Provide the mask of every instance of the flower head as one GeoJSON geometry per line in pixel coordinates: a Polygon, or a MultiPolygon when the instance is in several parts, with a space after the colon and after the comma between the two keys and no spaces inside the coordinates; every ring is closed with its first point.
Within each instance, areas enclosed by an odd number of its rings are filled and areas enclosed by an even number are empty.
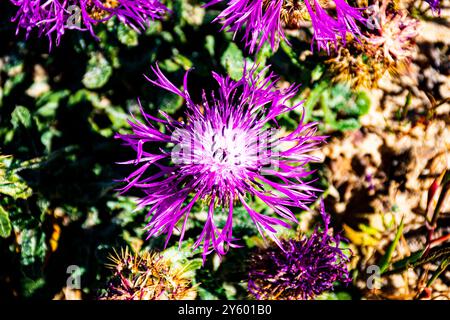
{"type": "Polygon", "coordinates": [[[137,31],[144,28],[151,20],[160,19],[164,13],[168,10],[159,0],[10,0],[14,5],[18,7],[18,11],[12,21],[18,23],[17,34],[21,28],[26,30],[26,38],[34,30],[38,31],[39,36],[43,35],[48,37],[51,49],[54,36],[56,39],[56,44],[59,45],[61,38],[67,29],[75,29],[81,31],[89,31],[95,38],[94,26],[99,23],[107,21],[115,16],[123,23],[131,27],[137,31]]]}
{"type": "Polygon", "coordinates": [[[187,106],[186,121],[178,121],[163,113],[164,120],[152,116],[141,110],[145,122],[130,121],[133,134],[117,134],[119,138],[136,151],[137,158],[124,163],[133,165],[137,168],[125,181],[124,193],[132,187],[141,189],[146,195],[139,201],[139,207],[148,207],[150,220],[147,227],[149,236],[167,233],[167,242],[178,224],[180,228],[180,245],[183,238],[191,211],[196,202],[205,206],[206,220],[203,229],[194,245],[194,249],[203,244],[203,257],[214,250],[220,255],[225,254],[230,246],[235,246],[232,232],[234,208],[238,204],[244,207],[261,234],[265,232],[277,242],[275,226],[291,227],[286,221],[297,222],[296,218],[290,207],[307,209],[306,205],[315,199],[315,188],[303,180],[311,174],[304,166],[317,158],[307,154],[325,139],[321,136],[315,136],[315,123],[300,123],[293,132],[279,136],[274,128],[278,116],[298,106],[289,107],[286,102],[296,94],[297,86],[292,85],[283,90],[274,88],[274,74],[264,77],[267,67],[258,74],[254,68],[244,71],[242,78],[238,81],[212,73],[220,88],[208,95],[204,90],[201,103],[194,102],[189,94],[187,81],[188,71],[184,78],[184,87],[181,91],[163,75],[160,68],[151,68],[157,77],[149,82],[183,98],[187,106]],[[250,204],[251,198],[258,198],[268,206],[277,217],[262,214],[252,209],[250,204]],[[220,230],[215,222],[216,209],[228,215],[225,224],[220,230]],[[161,150],[156,153],[149,152],[143,147],[161,143],[161,150]],[[165,125],[165,131],[161,133],[154,123],[165,125]],[[151,165],[159,170],[153,174],[148,173],[151,165]],[[176,146],[170,150],[163,146],[170,143],[176,146]]]}
{"type": "Polygon", "coordinates": [[[196,296],[196,291],[186,273],[181,267],[174,266],[172,262],[159,253],[152,253],[146,252],[142,254],[134,254],[129,251],[127,246],[126,250],[122,249],[120,255],[115,251],[109,258],[111,262],[108,267],[113,270],[113,274],[110,279],[105,293],[99,298],[102,300],[179,300],[194,299],[196,296]]]}
{"type": "Polygon", "coordinates": [[[347,283],[351,281],[346,264],[349,259],[339,247],[339,243],[343,240],[339,235],[329,235],[329,228],[330,218],[326,213],[322,202],[321,207],[321,215],[324,222],[323,231],[316,228],[310,236],[302,236],[297,239],[282,240],[282,248],[275,246],[264,249],[253,255],[250,266],[248,286],[248,291],[258,299],[297,300],[311,299],[326,291],[332,290],[336,281],[347,283]]]}
{"type": "MultiPolygon", "coordinates": [[[[324,49],[329,53],[331,44],[335,45],[341,40],[345,43],[347,32],[357,37],[361,35],[358,23],[365,23],[366,19],[362,15],[362,9],[352,7],[343,0],[333,0],[337,17],[333,17],[326,9],[329,5],[329,0],[320,1],[316,0],[228,0],[226,9],[221,12],[215,21],[220,21],[225,29],[236,34],[239,30],[244,29],[243,39],[250,52],[260,49],[264,43],[269,42],[272,48],[276,50],[280,40],[286,40],[284,28],[299,28],[304,20],[310,20],[314,33],[311,45],[312,51],[315,42],[319,50],[324,49]]],[[[212,0],[207,6],[215,5],[225,0],[212,0]]]]}
{"type": "Polygon", "coordinates": [[[392,62],[395,60],[411,60],[415,42],[415,38],[418,34],[418,20],[412,18],[404,11],[392,11],[388,10],[388,1],[384,0],[378,12],[378,17],[379,29],[374,33],[368,35],[368,42],[371,49],[378,48],[383,51],[383,56],[388,60],[392,62]]]}
{"type": "Polygon", "coordinates": [[[349,82],[351,86],[355,88],[364,87],[370,88],[376,86],[379,79],[381,79],[388,70],[392,74],[407,73],[415,50],[415,39],[418,34],[418,20],[411,18],[403,10],[396,11],[388,7],[389,1],[384,0],[381,6],[375,5],[375,19],[371,22],[374,29],[364,34],[364,38],[359,42],[353,42],[345,48],[340,48],[326,63],[330,66],[330,70],[333,75],[334,80],[340,82],[349,82]]]}

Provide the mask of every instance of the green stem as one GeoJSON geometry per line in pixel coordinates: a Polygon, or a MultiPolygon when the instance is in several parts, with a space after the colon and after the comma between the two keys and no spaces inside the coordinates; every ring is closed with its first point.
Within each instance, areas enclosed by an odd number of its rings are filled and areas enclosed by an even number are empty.
{"type": "Polygon", "coordinates": [[[435,271],[433,275],[427,283],[427,287],[430,287],[435,280],[444,272],[450,263],[450,257],[447,257],[449,258],[444,259],[439,266],[439,268],[435,271]]]}

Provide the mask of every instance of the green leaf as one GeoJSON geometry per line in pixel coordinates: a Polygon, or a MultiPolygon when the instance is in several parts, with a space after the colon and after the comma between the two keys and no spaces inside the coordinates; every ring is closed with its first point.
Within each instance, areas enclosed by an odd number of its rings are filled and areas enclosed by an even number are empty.
{"type": "Polygon", "coordinates": [[[24,277],[23,279],[22,277],[21,283],[23,290],[23,294],[25,298],[30,298],[38,289],[42,288],[45,284],[45,280],[44,278],[32,279],[28,277],[24,277]]]}
{"type": "Polygon", "coordinates": [[[234,80],[238,80],[242,77],[244,65],[244,59],[243,55],[241,51],[235,43],[230,43],[228,47],[223,54],[220,61],[222,66],[225,68],[229,76],[234,80]]]}
{"type": "Polygon", "coordinates": [[[211,57],[214,57],[215,49],[215,38],[211,35],[207,35],[206,37],[205,46],[206,50],[207,50],[211,57]]]}
{"type": "Polygon", "coordinates": [[[195,259],[189,260],[188,262],[183,264],[180,272],[183,276],[187,278],[191,278],[195,277],[195,274],[197,270],[201,268],[203,264],[203,260],[201,258],[197,258],[195,259]]]}
{"type": "Polygon", "coordinates": [[[183,5],[182,17],[184,21],[188,24],[194,26],[200,26],[203,22],[205,15],[205,8],[199,5],[193,5],[191,4],[187,1],[179,1],[184,4],[183,5]]]}
{"type": "Polygon", "coordinates": [[[315,298],[315,300],[351,300],[352,298],[350,294],[346,292],[342,291],[343,292],[336,292],[338,293],[332,292],[326,292],[322,294],[315,298]]]}
{"type": "Polygon", "coordinates": [[[402,218],[394,239],[387,249],[385,253],[378,264],[380,268],[380,273],[384,273],[389,267],[390,263],[391,260],[396,247],[397,247],[399,240],[403,233],[404,223],[404,219],[402,218]]]}
{"type": "Polygon", "coordinates": [[[202,300],[218,300],[218,297],[211,292],[201,287],[199,287],[198,290],[199,298],[202,300]]]}
{"type": "Polygon", "coordinates": [[[41,141],[42,143],[45,147],[47,152],[50,153],[52,148],[52,142],[54,138],[54,137],[58,137],[61,136],[61,132],[51,127],[50,126],[49,130],[44,132],[41,136],[41,141]]]}
{"type": "Polygon", "coordinates": [[[194,242],[192,239],[188,239],[190,240],[183,241],[181,247],[181,249],[178,244],[170,247],[164,250],[162,253],[164,257],[170,260],[175,263],[176,263],[183,260],[185,261],[193,255],[192,247],[194,242]]]}
{"type": "Polygon", "coordinates": [[[134,30],[124,24],[119,24],[117,31],[117,36],[119,41],[123,44],[129,47],[133,47],[138,45],[138,33],[134,30]]]}
{"type": "Polygon", "coordinates": [[[12,197],[15,199],[25,199],[29,198],[32,194],[32,191],[25,183],[17,181],[15,182],[6,182],[1,180],[1,177],[0,180],[0,194],[4,194],[12,197]]]}
{"type": "Polygon", "coordinates": [[[0,237],[7,238],[11,233],[12,228],[8,213],[4,210],[4,209],[0,204],[0,237]]]}
{"type": "Polygon", "coordinates": [[[414,252],[410,256],[403,259],[397,262],[393,263],[393,268],[385,273],[387,274],[391,274],[400,272],[408,268],[413,268],[421,266],[427,263],[433,262],[438,260],[442,258],[446,258],[450,257],[450,244],[445,246],[438,247],[432,249],[425,255],[426,250],[424,249],[414,252]]]}
{"type": "Polygon", "coordinates": [[[369,112],[370,108],[370,99],[366,92],[359,92],[356,98],[356,101],[355,101],[359,111],[359,115],[361,116],[366,114],[369,112]]]}
{"type": "Polygon", "coordinates": [[[273,51],[271,47],[268,43],[267,43],[262,46],[262,47],[258,52],[256,55],[256,58],[255,63],[260,66],[259,67],[258,70],[262,70],[266,65],[266,63],[267,59],[271,57],[273,55],[273,51]]]}
{"type": "Polygon", "coordinates": [[[171,59],[166,59],[159,63],[160,68],[165,71],[171,73],[178,71],[180,69],[180,65],[171,59]]]}
{"type": "Polygon", "coordinates": [[[98,95],[95,93],[85,89],[80,89],[75,93],[71,95],[70,96],[68,102],[68,106],[71,106],[88,101],[94,105],[98,103],[98,95]]]}
{"type": "Polygon", "coordinates": [[[28,230],[23,230],[21,234],[22,238],[21,249],[21,261],[24,266],[31,265],[35,263],[43,263],[45,255],[47,251],[46,237],[42,230],[36,229],[30,229],[28,230]]]}
{"type": "Polygon", "coordinates": [[[145,35],[156,35],[160,33],[162,29],[161,21],[153,21],[146,30],[145,33],[145,35]]]}
{"type": "Polygon", "coordinates": [[[352,298],[350,294],[347,292],[344,291],[336,293],[336,295],[339,301],[340,300],[352,300],[352,298]]]}
{"type": "Polygon", "coordinates": [[[11,197],[15,199],[25,199],[29,198],[32,194],[32,190],[28,186],[22,179],[21,177],[17,175],[14,171],[7,168],[10,167],[12,162],[12,157],[0,156],[0,193],[11,197]]]}
{"type": "Polygon", "coordinates": [[[158,100],[159,104],[160,111],[161,110],[170,114],[174,113],[182,106],[184,101],[183,98],[177,95],[165,93],[163,93],[159,96],[158,100]]]}
{"type": "Polygon", "coordinates": [[[422,249],[413,253],[409,256],[398,261],[394,263],[393,264],[392,272],[399,271],[403,271],[403,270],[408,268],[416,263],[421,258],[425,251],[426,250],[422,249]]]}
{"type": "Polygon", "coordinates": [[[450,263],[450,257],[446,257],[448,258],[443,259],[440,264],[436,271],[434,272],[432,276],[427,283],[427,287],[430,287],[435,280],[446,270],[450,263]]]}
{"type": "Polygon", "coordinates": [[[224,282],[222,286],[224,290],[225,295],[227,300],[236,300],[235,296],[236,294],[236,290],[235,286],[234,286],[230,283],[228,283],[224,282]]]}
{"type": "Polygon", "coordinates": [[[197,270],[201,268],[203,263],[202,259],[198,258],[191,259],[194,254],[192,249],[193,243],[193,239],[188,240],[183,242],[180,249],[179,245],[175,245],[167,249],[162,252],[163,256],[170,261],[172,265],[179,267],[183,275],[188,278],[194,278],[197,270]]]}
{"type": "Polygon", "coordinates": [[[83,77],[82,82],[86,88],[91,89],[97,89],[103,87],[108,81],[112,74],[112,68],[107,60],[106,60],[101,53],[97,53],[92,55],[92,56],[88,62],[87,70],[83,77]]]}
{"type": "Polygon", "coordinates": [[[316,120],[322,121],[322,127],[326,130],[336,130],[341,131],[354,130],[361,127],[359,117],[367,113],[370,107],[370,100],[364,92],[361,92],[357,94],[352,91],[348,85],[339,84],[329,87],[325,81],[324,81],[311,91],[311,95],[316,92],[316,97],[313,101],[310,97],[305,104],[306,109],[310,114],[314,109],[314,107],[317,102],[317,94],[320,94],[320,99],[321,113],[317,109],[316,113],[313,113],[314,119],[318,114],[320,119],[315,119],[316,120]],[[320,92],[318,88],[325,84],[325,88],[320,92]]]}
{"type": "Polygon", "coordinates": [[[290,63],[300,69],[304,69],[304,67],[300,64],[300,60],[299,60],[297,55],[294,51],[292,47],[285,41],[281,41],[280,43],[280,47],[283,52],[289,57],[290,61],[290,63]]]}
{"type": "Polygon", "coordinates": [[[305,122],[309,121],[310,118],[311,120],[312,113],[314,108],[319,101],[321,97],[321,96],[328,86],[328,82],[322,81],[311,90],[303,106],[305,110],[305,122]]]}
{"type": "MultiPolygon", "coordinates": [[[[245,235],[249,236],[254,235],[259,233],[246,209],[242,207],[234,207],[233,224],[233,231],[240,236],[244,236],[245,235]]],[[[228,217],[228,213],[218,208],[215,211],[214,216],[217,221],[217,225],[219,228],[223,228],[225,224],[228,217]]],[[[258,203],[254,202],[253,204],[253,208],[258,211],[261,211],[265,209],[265,207],[257,207],[258,203]]]]}
{"type": "Polygon", "coordinates": [[[367,225],[360,223],[362,224],[358,224],[359,229],[363,232],[367,234],[375,237],[379,239],[381,231],[371,226],[367,225]]]}
{"type": "Polygon", "coordinates": [[[15,87],[16,86],[23,82],[25,78],[25,73],[23,72],[21,72],[16,75],[13,76],[6,80],[4,86],[4,90],[3,94],[4,96],[8,96],[13,90],[15,87]]]}
{"type": "Polygon", "coordinates": [[[344,119],[336,121],[332,124],[332,127],[336,130],[342,131],[353,130],[357,129],[361,127],[361,125],[357,119],[353,118],[348,118],[350,119],[344,119]]]}
{"type": "Polygon", "coordinates": [[[174,37],[170,32],[166,31],[162,31],[160,34],[161,38],[166,42],[170,43],[171,45],[174,41],[174,37]]]}
{"type": "Polygon", "coordinates": [[[35,113],[39,115],[45,117],[53,117],[59,105],[61,100],[69,96],[70,92],[69,90],[60,90],[60,91],[44,93],[37,101],[36,104],[39,108],[35,113]]]}
{"type": "Polygon", "coordinates": [[[26,129],[30,128],[32,123],[30,111],[25,107],[21,106],[16,106],[11,115],[11,123],[13,124],[14,128],[18,128],[20,124],[24,126],[26,129]]]}
{"type": "Polygon", "coordinates": [[[181,66],[186,70],[192,68],[193,64],[191,60],[185,56],[182,55],[177,52],[173,59],[175,63],[179,64],[181,66]]]}
{"type": "Polygon", "coordinates": [[[312,81],[316,81],[320,79],[325,71],[326,69],[324,64],[319,64],[312,70],[311,75],[311,77],[312,81]]]}

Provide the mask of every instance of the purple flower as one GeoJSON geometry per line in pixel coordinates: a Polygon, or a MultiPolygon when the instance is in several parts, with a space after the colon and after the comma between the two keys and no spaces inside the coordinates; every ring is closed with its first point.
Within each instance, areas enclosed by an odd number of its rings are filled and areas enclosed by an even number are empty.
{"type": "Polygon", "coordinates": [[[136,152],[137,158],[123,163],[135,166],[136,170],[125,179],[126,185],[121,191],[126,192],[132,187],[141,189],[145,194],[139,202],[138,207],[148,207],[148,236],[167,234],[167,242],[175,229],[179,227],[181,244],[194,203],[205,205],[205,221],[203,229],[194,245],[194,249],[203,244],[203,258],[214,250],[220,255],[225,255],[230,246],[235,247],[235,239],[232,234],[234,207],[240,204],[244,207],[261,234],[265,231],[277,243],[275,226],[291,227],[288,222],[298,222],[291,208],[307,209],[306,205],[315,199],[316,189],[303,179],[312,173],[305,168],[306,163],[318,160],[307,153],[322,143],[325,137],[315,136],[316,128],[315,123],[300,123],[293,132],[279,136],[275,129],[277,117],[299,106],[288,107],[286,102],[295,95],[299,86],[292,85],[285,89],[276,89],[273,82],[277,80],[272,73],[264,77],[267,67],[259,73],[253,67],[250,71],[245,68],[242,78],[238,81],[212,73],[218,85],[218,90],[209,94],[203,91],[201,102],[197,103],[192,100],[188,90],[187,71],[184,78],[183,91],[179,89],[164,76],[158,66],[152,69],[156,76],[155,80],[147,79],[155,85],[183,98],[187,108],[184,121],[175,120],[161,111],[165,120],[154,117],[141,110],[145,121],[129,121],[134,133],[116,135],[136,152]],[[258,198],[268,206],[275,216],[266,215],[251,209],[252,198],[258,198]],[[217,209],[227,216],[224,226],[220,230],[216,223],[217,209]],[[161,145],[158,153],[150,152],[144,147],[161,145]],[[157,168],[157,172],[149,173],[151,167],[157,168]],[[165,127],[164,131],[159,130],[158,124],[165,127]],[[173,144],[173,148],[167,148],[167,144],[173,144]]]}
{"type": "Polygon", "coordinates": [[[440,14],[440,0],[425,0],[430,6],[434,14],[435,13],[440,14]]]}
{"type": "Polygon", "coordinates": [[[250,266],[248,286],[248,291],[258,299],[297,300],[311,299],[326,291],[332,290],[335,282],[339,281],[345,284],[351,281],[346,264],[350,259],[339,247],[339,243],[344,240],[338,235],[329,235],[330,216],[325,213],[323,202],[321,202],[321,215],[324,222],[324,229],[320,231],[317,227],[309,237],[303,236],[297,239],[282,240],[282,248],[275,246],[264,249],[253,255],[250,266]]]}
{"type": "Polygon", "coordinates": [[[10,0],[14,5],[18,7],[18,11],[12,21],[18,23],[17,34],[21,28],[26,30],[26,37],[28,37],[32,30],[37,29],[39,36],[44,35],[48,37],[51,49],[53,39],[56,35],[56,44],[59,45],[61,38],[67,29],[74,29],[82,31],[89,31],[91,35],[97,38],[93,29],[95,25],[101,22],[105,22],[115,16],[121,21],[137,31],[144,28],[151,20],[160,19],[168,9],[158,0],[10,0]]]}
{"type": "MultiPolygon", "coordinates": [[[[361,15],[364,9],[351,7],[343,0],[333,0],[336,8],[337,18],[331,17],[317,0],[227,0],[227,6],[214,21],[220,21],[225,29],[235,34],[244,28],[243,40],[251,53],[261,48],[264,43],[269,42],[273,50],[277,48],[280,40],[286,40],[284,27],[300,26],[300,22],[305,19],[305,15],[309,15],[314,33],[311,47],[316,41],[318,50],[325,49],[329,52],[329,47],[331,43],[336,46],[340,39],[345,46],[347,33],[357,37],[362,35],[357,23],[366,23],[366,19],[361,15]]],[[[214,0],[209,2],[207,6],[215,5],[226,0],[214,0]]]]}

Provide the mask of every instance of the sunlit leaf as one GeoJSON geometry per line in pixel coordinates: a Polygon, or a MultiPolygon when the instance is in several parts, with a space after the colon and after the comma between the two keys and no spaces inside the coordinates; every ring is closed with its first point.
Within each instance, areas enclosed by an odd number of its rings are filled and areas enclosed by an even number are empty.
{"type": "Polygon", "coordinates": [[[112,74],[112,68],[109,63],[102,54],[98,53],[93,54],[88,62],[86,73],[84,75],[82,81],[86,88],[91,89],[97,89],[103,87],[108,81],[112,74]]]}
{"type": "Polygon", "coordinates": [[[32,123],[32,120],[30,111],[25,107],[21,106],[17,106],[14,110],[11,115],[11,123],[13,124],[14,128],[18,128],[20,124],[26,128],[30,128],[32,123]]]}
{"type": "Polygon", "coordinates": [[[117,29],[117,35],[120,42],[130,47],[133,47],[138,45],[138,33],[134,30],[124,24],[119,24],[118,28],[117,29]]]}
{"type": "Polygon", "coordinates": [[[380,272],[382,273],[388,269],[394,252],[396,248],[403,233],[404,222],[403,217],[398,228],[394,239],[388,247],[385,253],[378,264],[380,268],[380,272]]]}
{"type": "Polygon", "coordinates": [[[21,235],[22,242],[21,245],[21,261],[23,265],[30,265],[36,263],[42,263],[44,258],[47,251],[46,237],[44,231],[37,229],[29,229],[27,230],[22,230],[21,235]]]}
{"type": "Polygon", "coordinates": [[[0,206],[0,237],[6,238],[9,237],[10,234],[12,229],[11,223],[9,219],[9,215],[8,214],[2,206],[0,206]]]}
{"type": "Polygon", "coordinates": [[[226,70],[228,74],[232,79],[237,80],[241,78],[242,76],[244,65],[244,59],[243,55],[241,51],[235,43],[230,43],[228,47],[223,54],[220,61],[222,65],[226,70]]]}

